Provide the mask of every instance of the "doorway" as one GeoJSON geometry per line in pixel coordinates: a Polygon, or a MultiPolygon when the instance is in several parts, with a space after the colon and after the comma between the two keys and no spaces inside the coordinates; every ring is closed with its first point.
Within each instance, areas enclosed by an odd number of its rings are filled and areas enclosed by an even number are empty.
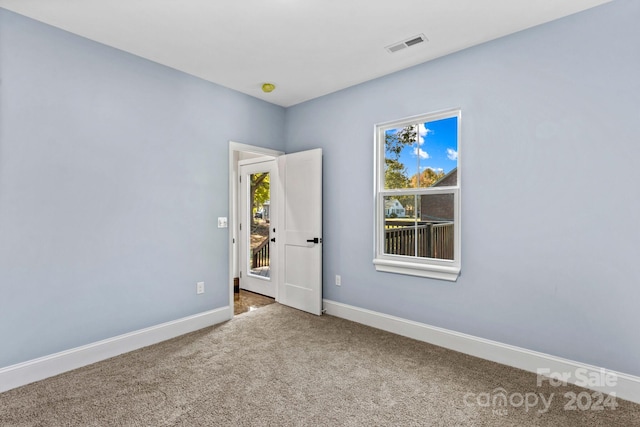
{"type": "MultiPolygon", "coordinates": [[[[279,151],[230,141],[229,146],[229,271],[230,290],[229,294],[230,318],[234,315],[234,307],[238,308],[238,314],[266,304],[275,300],[275,298],[265,297],[240,288],[244,278],[240,278],[240,267],[243,263],[240,258],[241,243],[240,228],[240,190],[241,186],[240,179],[240,171],[241,163],[256,159],[273,160],[284,153],[279,151]]],[[[274,278],[270,273],[272,284],[274,278]]]]}
{"type": "MultiPolygon", "coordinates": [[[[233,314],[235,285],[244,281],[248,277],[264,287],[269,282],[276,302],[318,315],[322,314],[322,149],[316,149],[287,154],[273,150],[229,141],[229,281],[231,318],[233,314]],[[269,175],[270,188],[269,203],[264,197],[257,201],[251,195],[253,190],[249,182],[257,183],[266,171],[260,169],[270,162],[274,165],[269,175]],[[268,239],[269,253],[269,270],[261,261],[253,259],[256,253],[260,256],[260,244],[268,239]],[[252,229],[250,223],[256,224],[265,217],[267,210],[269,215],[268,232],[252,229]],[[255,169],[248,165],[264,163],[255,169]],[[252,247],[251,234],[257,235],[252,247]]],[[[263,227],[267,221],[260,221],[263,227]]],[[[257,292],[266,292],[263,288],[257,292]]]]}

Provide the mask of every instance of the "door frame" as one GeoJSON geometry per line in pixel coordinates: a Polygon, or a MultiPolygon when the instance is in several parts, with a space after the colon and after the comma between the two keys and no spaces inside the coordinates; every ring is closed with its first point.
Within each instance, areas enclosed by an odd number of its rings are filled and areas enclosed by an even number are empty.
{"type": "Polygon", "coordinates": [[[239,211],[238,206],[239,195],[238,170],[238,163],[242,153],[260,156],[268,156],[276,158],[284,154],[284,152],[267,148],[240,143],[233,141],[229,141],[229,212],[228,225],[229,229],[228,238],[229,268],[229,276],[228,281],[230,314],[228,318],[233,318],[234,314],[234,291],[233,286],[234,278],[238,276],[239,266],[239,239],[237,227],[239,211]]]}

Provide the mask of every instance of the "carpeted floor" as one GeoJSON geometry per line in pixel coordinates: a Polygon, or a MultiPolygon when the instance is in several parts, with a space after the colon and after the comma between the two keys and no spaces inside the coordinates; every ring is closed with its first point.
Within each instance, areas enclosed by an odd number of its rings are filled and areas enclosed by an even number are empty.
{"type": "MultiPolygon", "coordinates": [[[[593,404],[587,409],[570,409],[570,394],[593,393],[573,386],[552,387],[546,382],[538,388],[535,375],[329,316],[316,317],[275,303],[235,317],[231,321],[0,394],[0,426],[413,426],[640,426],[640,405],[618,399],[616,409],[593,404]],[[500,395],[506,396],[506,405],[501,405],[500,395]]],[[[582,394],[581,406],[585,408],[586,396],[582,394]]]]}

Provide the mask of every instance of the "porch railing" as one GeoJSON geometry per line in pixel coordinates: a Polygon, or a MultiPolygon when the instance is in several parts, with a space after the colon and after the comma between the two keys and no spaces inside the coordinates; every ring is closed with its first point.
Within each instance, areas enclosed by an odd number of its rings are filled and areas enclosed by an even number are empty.
{"type": "Polygon", "coordinates": [[[430,237],[431,243],[431,258],[444,259],[448,259],[452,260],[454,257],[454,223],[442,223],[440,224],[433,224],[431,227],[431,233],[430,237]]]}
{"type": "Polygon", "coordinates": [[[447,223],[433,224],[429,223],[415,226],[395,225],[388,226],[385,231],[384,253],[397,255],[416,256],[421,257],[443,259],[453,259],[454,253],[454,223],[447,223]]]}
{"type": "Polygon", "coordinates": [[[252,268],[256,268],[269,266],[269,259],[270,261],[269,252],[269,239],[265,237],[265,240],[258,246],[252,250],[252,268]]]}

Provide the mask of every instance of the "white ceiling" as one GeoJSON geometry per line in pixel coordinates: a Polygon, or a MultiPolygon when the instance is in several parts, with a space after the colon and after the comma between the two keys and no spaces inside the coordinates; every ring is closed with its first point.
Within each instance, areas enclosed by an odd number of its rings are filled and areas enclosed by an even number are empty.
{"type": "Polygon", "coordinates": [[[605,3],[612,0],[153,0],[0,0],[1,7],[93,40],[282,106],[289,106],[412,66],[484,42],[605,3]],[[430,41],[390,54],[385,47],[423,33],[430,41]],[[267,95],[261,91],[262,82],[273,82],[278,88],[267,95]]]}

